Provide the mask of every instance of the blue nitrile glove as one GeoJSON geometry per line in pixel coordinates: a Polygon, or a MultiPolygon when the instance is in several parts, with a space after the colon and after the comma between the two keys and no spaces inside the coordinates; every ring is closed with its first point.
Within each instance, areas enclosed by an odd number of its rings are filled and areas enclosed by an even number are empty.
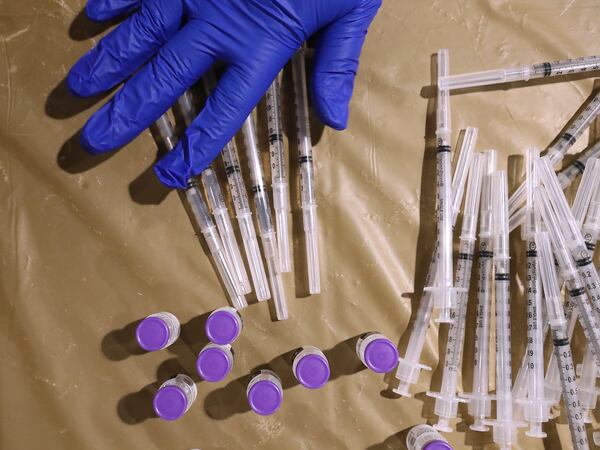
{"type": "Polygon", "coordinates": [[[125,145],[153,123],[162,114],[217,61],[224,62],[226,67],[217,87],[208,100],[205,107],[186,132],[177,147],[156,164],[155,170],[160,180],[169,187],[184,188],[189,177],[198,174],[207,167],[236,132],[263,95],[280,70],[309,36],[320,30],[311,80],[313,106],[321,121],[337,130],[347,126],[349,104],[360,53],[368,27],[381,4],[380,0],[90,0],[85,11],[92,20],[107,20],[135,10],[135,12],[75,64],[68,75],[68,85],[75,95],[90,96],[108,90],[130,77],[112,99],[91,117],[83,129],[82,144],[93,153],[102,153],[125,145]]]}

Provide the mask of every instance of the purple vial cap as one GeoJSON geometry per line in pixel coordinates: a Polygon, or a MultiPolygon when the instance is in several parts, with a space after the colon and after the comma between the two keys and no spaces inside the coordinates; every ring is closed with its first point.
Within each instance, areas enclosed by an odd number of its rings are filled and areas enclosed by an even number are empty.
{"type": "Polygon", "coordinates": [[[238,319],[230,312],[223,310],[212,313],[208,318],[205,325],[206,334],[211,342],[222,345],[229,344],[235,340],[239,335],[241,331],[240,325],[238,319]]]}
{"type": "Polygon", "coordinates": [[[317,389],[326,384],[330,377],[330,368],[327,360],[319,355],[310,354],[303,357],[296,365],[295,370],[295,374],[299,382],[304,386],[311,389],[317,389]]]}
{"type": "Polygon", "coordinates": [[[147,351],[156,351],[162,349],[167,345],[169,338],[169,330],[167,325],[164,321],[157,317],[148,317],[140,322],[136,330],[136,340],[143,349],[147,351]]]}
{"type": "Polygon", "coordinates": [[[260,415],[270,415],[277,411],[281,405],[282,401],[282,393],[277,385],[267,380],[263,380],[255,383],[248,392],[248,401],[251,408],[254,412],[260,415]]]}
{"type": "Polygon", "coordinates": [[[186,411],[187,405],[187,400],[183,391],[179,388],[173,385],[172,385],[161,388],[156,394],[153,400],[153,407],[158,417],[168,421],[176,420],[182,417],[186,411]]]}
{"type": "Polygon", "coordinates": [[[368,344],[364,352],[364,360],[369,369],[378,373],[385,373],[389,372],[397,365],[399,356],[396,348],[390,340],[386,339],[377,339],[368,344]]]}
{"type": "Polygon", "coordinates": [[[435,440],[426,444],[423,448],[423,450],[454,450],[452,446],[448,443],[444,441],[440,440],[435,440]]]}
{"type": "Polygon", "coordinates": [[[196,363],[197,372],[205,381],[212,382],[217,382],[223,380],[228,374],[232,368],[232,364],[226,353],[223,349],[215,347],[210,347],[202,350],[198,356],[196,363]]]}

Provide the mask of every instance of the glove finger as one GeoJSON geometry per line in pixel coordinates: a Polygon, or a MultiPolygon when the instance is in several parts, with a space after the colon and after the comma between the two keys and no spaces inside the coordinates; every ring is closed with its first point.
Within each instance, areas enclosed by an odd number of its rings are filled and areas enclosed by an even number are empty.
{"type": "Polygon", "coordinates": [[[140,7],[141,3],[141,0],[88,0],[85,9],[87,17],[92,20],[99,22],[106,21],[120,17],[140,7]]]}
{"type": "Polygon", "coordinates": [[[204,39],[203,34],[192,21],[179,31],[166,45],[162,47],[152,60],[129,80],[125,84],[110,101],[91,117],[84,127],[81,139],[82,145],[92,153],[100,153],[118,148],[126,144],[154,122],[214,63],[214,56],[206,52],[202,43],[204,39]]]}
{"type": "Polygon", "coordinates": [[[209,97],[204,108],[187,130],[175,149],[162,158],[155,166],[155,172],[162,183],[173,188],[184,188],[189,178],[202,172],[216,157],[224,146],[231,140],[258,102],[290,55],[286,54],[270,59],[270,63],[266,65],[257,60],[252,67],[229,66],[219,81],[217,86],[209,97]]]}
{"type": "Polygon", "coordinates": [[[84,97],[91,96],[109,90],[124,80],[151,58],[165,42],[169,40],[179,29],[182,17],[181,2],[171,2],[163,4],[170,0],[154,0],[144,4],[140,10],[128,18],[87,53],[72,67],[67,78],[68,87],[76,95],[84,97]]]}
{"type": "Polygon", "coordinates": [[[349,104],[353,91],[354,81],[358,68],[360,55],[367,31],[381,4],[381,0],[362,0],[356,8],[327,26],[323,31],[317,43],[315,54],[314,66],[311,78],[311,89],[313,108],[323,123],[337,130],[341,130],[347,127],[349,112],[349,104]]]}

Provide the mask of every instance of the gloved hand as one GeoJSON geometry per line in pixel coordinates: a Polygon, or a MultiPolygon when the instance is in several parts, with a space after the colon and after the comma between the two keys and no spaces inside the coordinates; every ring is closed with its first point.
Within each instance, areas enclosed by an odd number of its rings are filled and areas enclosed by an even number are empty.
{"type": "Polygon", "coordinates": [[[116,149],[126,144],[151,125],[162,114],[217,61],[224,62],[227,67],[206,105],[175,148],[156,164],[155,171],[162,182],[169,187],[184,188],[189,177],[196,175],[206,168],[235,134],[282,68],[307,38],[321,30],[315,51],[314,68],[310,80],[313,106],[321,121],[337,130],[347,126],[349,104],[361,49],[368,27],[382,3],[378,0],[89,0],[85,11],[92,20],[109,20],[131,11],[136,11],[79,60],[70,71],[67,81],[72,92],[79,96],[91,96],[110,89],[130,77],[112,99],[91,117],[83,129],[82,144],[92,153],[100,153],[116,149]]]}

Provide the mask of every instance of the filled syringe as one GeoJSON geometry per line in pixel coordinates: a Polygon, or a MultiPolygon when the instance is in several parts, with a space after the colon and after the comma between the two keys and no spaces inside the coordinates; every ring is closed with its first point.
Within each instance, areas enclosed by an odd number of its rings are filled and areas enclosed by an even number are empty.
{"type": "MultiPolygon", "coordinates": [[[[600,154],[600,140],[584,150],[578,158],[572,163],[557,173],[560,185],[563,190],[567,189],[579,175],[583,174],[586,168],[586,165],[591,158],[597,158],[600,154]]],[[[510,218],[510,230],[511,232],[519,226],[522,225],[525,217],[525,208],[518,208],[510,218]]]]}
{"type": "Polygon", "coordinates": [[[259,149],[253,115],[251,113],[244,123],[242,128],[250,172],[255,205],[265,260],[267,264],[267,268],[277,319],[284,320],[288,318],[288,311],[278,253],[276,234],[273,226],[272,215],[259,149]]]}
{"type": "Polygon", "coordinates": [[[452,90],[519,81],[527,81],[531,79],[545,78],[570,74],[589,72],[600,70],[600,56],[589,56],[573,59],[551,61],[518,67],[504,68],[463,74],[452,75],[448,75],[441,80],[441,86],[445,89],[452,90]]]}
{"type": "Polygon", "coordinates": [[[291,271],[291,258],[289,232],[289,220],[290,208],[287,155],[285,149],[283,135],[280,98],[280,84],[277,76],[266,93],[267,125],[268,123],[271,172],[271,185],[273,193],[273,205],[275,216],[279,257],[282,272],[286,273],[291,271]]]}
{"type": "Polygon", "coordinates": [[[548,319],[552,333],[554,355],[559,372],[562,394],[567,414],[573,447],[577,450],[587,450],[589,446],[579,398],[578,387],[576,381],[569,337],[567,333],[565,315],[563,308],[559,285],[556,273],[550,238],[548,232],[538,232],[535,239],[537,248],[540,273],[542,281],[548,319]]]}
{"type": "Polygon", "coordinates": [[[295,98],[297,126],[298,158],[300,169],[300,194],[305,240],[309,287],[309,294],[317,294],[321,291],[317,213],[317,204],[314,183],[314,174],[312,145],[311,141],[305,61],[305,49],[303,48],[292,57],[292,70],[295,98]]]}
{"type": "MultiPolygon", "coordinates": [[[[211,164],[199,174],[208,199],[208,203],[213,215],[227,255],[244,295],[252,291],[241,254],[240,253],[234,229],[231,222],[228,209],[217,177],[211,164]]],[[[191,94],[188,90],[178,100],[177,104],[182,114],[186,126],[189,126],[194,120],[196,114],[191,94]]]]}
{"type": "MultiPolygon", "coordinates": [[[[436,149],[437,153],[436,162],[436,194],[437,206],[436,213],[438,253],[437,273],[430,284],[424,289],[432,293],[434,301],[434,309],[441,310],[437,321],[441,323],[451,323],[451,310],[456,304],[456,293],[453,283],[453,256],[452,249],[453,241],[451,167],[451,119],[449,91],[438,88],[436,120],[436,149]]],[[[437,53],[437,63],[438,79],[448,73],[449,67],[448,49],[439,49],[437,53]]]]}
{"type": "MultiPolygon", "coordinates": [[[[269,284],[263,262],[253,220],[246,187],[243,179],[235,137],[226,144],[222,150],[221,157],[227,178],[229,191],[234,207],[239,228],[257,299],[261,301],[268,300],[271,295],[269,288],[269,284]]],[[[211,70],[204,75],[203,80],[206,93],[210,95],[216,85],[215,73],[211,70]]]]}
{"type": "Polygon", "coordinates": [[[522,229],[522,238],[526,244],[526,261],[527,325],[527,374],[528,386],[526,398],[516,398],[517,404],[523,407],[523,414],[530,427],[526,434],[531,437],[542,438],[547,436],[542,430],[542,423],[549,421],[549,412],[552,402],[547,399],[544,387],[544,329],[542,321],[542,303],[541,280],[539,276],[538,254],[535,238],[540,226],[539,214],[534,208],[534,190],[538,185],[538,180],[534,164],[539,157],[539,149],[533,148],[527,148],[525,155],[525,159],[527,196],[525,208],[526,214],[525,223],[522,229]]]}
{"type": "Polygon", "coordinates": [[[436,399],[434,411],[438,418],[438,423],[434,425],[437,430],[447,432],[453,431],[449,421],[457,417],[458,403],[467,401],[457,395],[458,382],[461,371],[468,298],[468,290],[470,285],[475,247],[482,179],[482,173],[484,169],[485,158],[477,152],[473,157],[470,168],[463,215],[458,257],[455,279],[455,286],[462,289],[457,295],[457,306],[452,312],[453,321],[450,326],[448,333],[442,382],[440,392],[428,392],[427,395],[436,399]]]}
{"type": "Polygon", "coordinates": [[[491,303],[493,276],[492,204],[492,175],[496,170],[497,154],[496,150],[488,150],[483,153],[484,163],[481,198],[479,232],[478,271],[476,321],[473,366],[473,381],[472,392],[460,395],[468,400],[468,412],[474,419],[474,423],[469,427],[474,431],[486,432],[489,428],[483,423],[491,414],[491,401],[492,397],[489,393],[489,357],[490,353],[489,338],[491,319],[491,303]]]}
{"type": "Polygon", "coordinates": [[[483,422],[493,427],[493,440],[501,449],[509,449],[516,440],[516,428],[522,425],[513,418],[512,378],[511,373],[510,298],[510,270],[508,210],[508,183],[505,171],[497,171],[492,177],[492,213],[493,223],[492,227],[494,274],[495,285],[496,335],[496,419],[483,422]]]}
{"type": "MultiPolygon", "coordinates": [[[[421,369],[432,370],[427,366],[419,363],[428,330],[433,309],[433,300],[431,292],[423,291],[421,295],[419,306],[411,331],[408,345],[404,357],[400,357],[395,377],[400,382],[392,391],[399,395],[410,397],[410,385],[417,383],[421,369]]],[[[469,166],[477,138],[477,129],[469,127],[465,131],[454,173],[452,187],[453,205],[461,205],[469,166]]],[[[436,242],[425,280],[425,286],[432,284],[437,273],[438,251],[439,243],[436,242]]],[[[452,218],[453,226],[458,216],[458,207],[452,218]]]]}
{"type": "MultiPolygon", "coordinates": [[[[551,168],[561,162],[567,152],[575,143],[578,138],[588,129],[592,122],[600,113],[600,92],[598,92],[589,102],[570,124],[566,131],[556,138],[544,154],[549,160],[551,168]]],[[[524,182],[515,191],[511,196],[509,200],[509,213],[511,217],[517,215],[525,199],[526,191],[524,182]]]]}
{"type": "MultiPolygon", "coordinates": [[[[208,211],[208,208],[203,197],[196,180],[192,178],[188,182],[185,192],[186,198],[193,215],[209,249],[218,273],[225,287],[233,306],[237,309],[246,307],[247,303],[243,295],[239,293],[240,286],[230,265],[220,237],[216,227],[208,211]]],[[[170,152],[175,146],[177,140],[172,126],[166,114],[164,114],[154,123],[165,145],[170,152]]]]}

